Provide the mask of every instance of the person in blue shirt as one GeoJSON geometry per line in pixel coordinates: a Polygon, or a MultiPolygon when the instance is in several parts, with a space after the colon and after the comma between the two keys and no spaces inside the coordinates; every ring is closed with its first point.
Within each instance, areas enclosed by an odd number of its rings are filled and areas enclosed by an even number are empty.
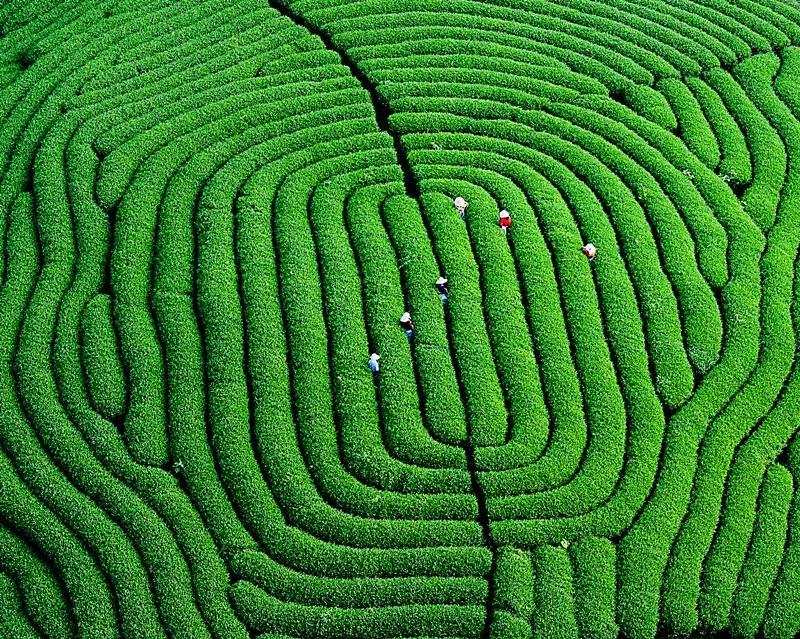
{"type": "Polygon", "coordinates": [[[437,280],[435,284],[437,290],[439,294],[441,300],[443,304],[447,304],[448,300],[449,292],[447,285],[448,280],[444,277],[440,276],[437,280]]]}
{"type": "Polygon", "coordinates": [[[368,364],[370,368],[373,373],[378,373],[380,369],[379,361],[381,356],[376,353],[371,353],[368,364]]]}

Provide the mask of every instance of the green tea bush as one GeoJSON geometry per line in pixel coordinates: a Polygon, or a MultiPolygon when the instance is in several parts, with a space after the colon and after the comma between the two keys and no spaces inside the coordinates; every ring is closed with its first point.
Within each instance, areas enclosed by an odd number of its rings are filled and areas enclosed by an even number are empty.
{"type": "Polygon", "coordinates": [[[518,549],[507,547],[502,547],[497,551],[496,566],[493,577],[495,586],[493,604],[499,611],[503,610],[512,613],[522,619],[530,620],[534,611],[534,595],[533,570],[530,555],[518,549]]]}
{"type": "MultiPolygon", "coordinates": [[[[395,415],[399,424],[418,417],[413,413],[418,412],[433,439],[455,446],[462,445],[466,438],[466,423],[457,380],[447,345],[447,333],[442,304],[431,283],[439,277],[429,254],[427,261],[422,250],[422,241],[414,242],[418,250],[409,251],[399,238],[406,236],[403,230],[423,232],[420,215],[400,196],[401,186],[395,182],[366,187],[351,195],[345,215],[347,227],[365,287],[365,311],[368,317],[368,331],[379,352],[391,352],[401,355],[406,351],[401,346],[406,338],[404,332],[398,331],[397,319],[409,308],[414,319],[419,348],[414,348],[414,359],[409,348],[405,376],[396,375],[396,380],[386,379],[395,369],[401,373],[399,357],[390,364],[382,379],[381,409],[387,421],[395,415]],[[409,223],[408,218],[416,213],[417,224],[409,223]],[[414,390],[414,377],[418,378],[419,390],[414,390]]],[[[457,465],[466,470],[466,456],[457,465]]]]}
{"type": "Polygon", "coordinates": [[[771,588],[782,560],[787,530],[787,520],[793,489],[793,482],[790,474],[784,467],[776,465],[770,468],[764,480],[761,492],[758,518],[746,561],[743,567],[731,612],[731,624],[734,632],[740,636],[755,636],[759,630],[771,588]]]}
{"type": "Polygon", "coordinates": [[[112,322],[110,298],[106,295],[98,295],[85,308],[81,324],[81,342],[83,346],[82,358],[86,371],[87,382],[92,399],[99,413],[110,419],[117,418],[123,414],[125,401],[125,381],[117,350],[116,338],[112,322]]]}
{"type": "MultiPolygon", "coordinates": [[[[800,587],[800,563],[798,563],[798,536],[799,510],[795,492],[793,496],[787,524],[788,536],[784,543],[782,560],[777,577],[770,591],[768,604],[764,614],[762,629],[765,637],[774,638],[790,637],[796,634],[800,625],[797,614],[799,601],[797,594],[800,587]]],[[[793,485],[797,484],[798,456],[797,437],[790,444],[788,454],[789,464],[793,485]]]]}
{"type": "Polygon", "coordinates": [[[613,544],[606,539],[594,537],[585,537],[569,545],[569,553],[573,565],[576,619],[582,636],[603,637],[617,637],[619,630],[615,617],[615,601],[616,581],[615,550],[613,544]]]}
{"type": "Polygon", "coordinates": [[[534,567],[534,614],[532,620],[533,634],[534,638],[556,637],[560,638],[579,637],[579,632],[575,616],[572,577],[572,569],[568,555],[564,549],[544,546],[534,550],[532,560],[534,567]]]}
{"type": "Polygon", "coordinates": [[[667,100],[676,116],[678,124],[681,128],[686,145],[698,159],[710,169],[714,170],[720,163],[720,150],[715,135],[706,118],[698,101],[686,84],[671,78],[663,80],[658,83],[658,88],[667,100]]]}
{"type": "Polygon", "coordinates": [[[35,629],[25,614],[20,596],[12,579],[4,574],[0,573],[0,604],[4,612],[3,619],[0,623],[0,629],[8,636],[20,637],[21,639],[34,638],[38,636],[35,629]]]}
{"type": "Polygon", "coordinates": [[[4,574],[15,582],[27,617],[35,628],[43,635],[49,637],[70,637],[72,630],[70,615],[63,587],[56,578],[56,573],[38,556],[33,548],[6,527],[0,527],[0,551],[4,568],[4,574]]]}
{"type": "Polygon", "coordinates": [[[0,633],[13,637],[415,638],[651,638],[700,632],[789,639],[800,631],[799,370],[798,200],[800,8],[766,0],[536,0],[523,6],[511,0],[421,0],[412,6],[391,0],[42,1],[8,0],[0,8],[0,633]],[[409,340],[398,322],[407,310],[416,326],[409,340]],[[502,208],[513,216],[507,235],[497,225],[502,208]],[[462,221],[452,201],[460,195],[470,203],[462,221]],[[371,352],[381,354],[379,372],[367,366],[371,352]],[[434,286],[447,277],[446,301],[434,286]]]}

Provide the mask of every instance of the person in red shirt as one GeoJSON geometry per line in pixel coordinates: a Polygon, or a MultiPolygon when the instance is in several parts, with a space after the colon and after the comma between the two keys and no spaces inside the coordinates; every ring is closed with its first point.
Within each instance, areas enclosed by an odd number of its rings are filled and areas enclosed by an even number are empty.
{"type": "Polygon", "coordinates": [[[499,225],[505,237],[507,233],[508,228],[510,228],[512,223],[511,214],[506,210],[504,209],[500,211],[499,218],[499,225]]]}

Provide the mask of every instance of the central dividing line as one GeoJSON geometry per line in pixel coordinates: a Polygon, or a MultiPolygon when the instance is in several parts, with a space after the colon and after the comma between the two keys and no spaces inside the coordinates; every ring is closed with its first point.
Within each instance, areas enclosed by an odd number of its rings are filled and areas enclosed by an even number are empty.
{"type": "Polygon", "coordinates": [[[476,459],[476,450],[474,444],[470,442],[469,432],[464,446],[468,470],[470,475],[473,493],[476,499],[478,508],[478,522],[481,527],[484,544],[492,553],[492,558],[490,570],[487,576],[488,584],[488,590],[486,606],[486,617],[481,639],[489,639],[490,631],[494,608],[493,603],[495,592],[495,575],[497,564],[498,549],[492,537],[491,533],[486,496],[478,479],[478,475],[476,459]]]}
{"type": "MultiPolygon", "coordinates": [[[[422,211],[419,185],[414,177],[405,147],[402,142],[401,136],[390,124],[391,109],[380,95],[376,87],[343,49],[337,47],[331,36],[322,29],[291,9],[285,0],[268,0],[270,6],[281,14],[319,38],[328,50],[335,52],[339,57],[341,62],[359,82],[361,86],[369,96],[372,103],[378,128],[389,135],[393,142],[398,165],[402,172],[406,195],[416,200],[422,211]]],[[[475,447],[468,432],[466,441],[463,445],[473,492],[478,506],[477,523],[481,526],[484,546],[491,551],[492,559],[490,570],[487,576],[488,586],[485,623],[481,635],[482,639],[488,639],[493,618],[493,606],[498,549],[491,535],[486,497],[478,479],[475,447]]]]}
{"type": "Polygon", "coordinates": [[[269,0],[269,5],[296,24],[303,27],[322,41],[326,48],[336,53],[339,57],[342,64],[348,68],[352,76],[358,80],[361,86],[368,94],[372,103],[378,128],[392,137],[398,164],[402,171],[405,191],[408,196],[418,201],[420,197],[420,191],[419,186],[413,175],[406,150],[402,142],[400,134],[391,126],[389,119],[392,113],[386,102],[381,98],[376,87],[343,49],[337,47],[330,35],[291,9],[285,1],[277,0],[269,0]]]}

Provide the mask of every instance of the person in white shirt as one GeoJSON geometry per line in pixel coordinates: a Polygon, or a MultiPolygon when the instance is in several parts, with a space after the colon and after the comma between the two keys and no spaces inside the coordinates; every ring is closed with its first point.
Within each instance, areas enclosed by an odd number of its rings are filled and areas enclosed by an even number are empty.
{"type": "Polygon", "coordinates": [[[462,197],[459,196],[454,199],[454,204],[459,213],[462,220],[465,219],[466,209],[470,204],[462,197]]]}
{"type": "Polygon", "coordinates": [[[581,249],[583,253],[590,261],[594,259],[597,253],[597,249],[592,243],[588,243],[581,249]]]}

